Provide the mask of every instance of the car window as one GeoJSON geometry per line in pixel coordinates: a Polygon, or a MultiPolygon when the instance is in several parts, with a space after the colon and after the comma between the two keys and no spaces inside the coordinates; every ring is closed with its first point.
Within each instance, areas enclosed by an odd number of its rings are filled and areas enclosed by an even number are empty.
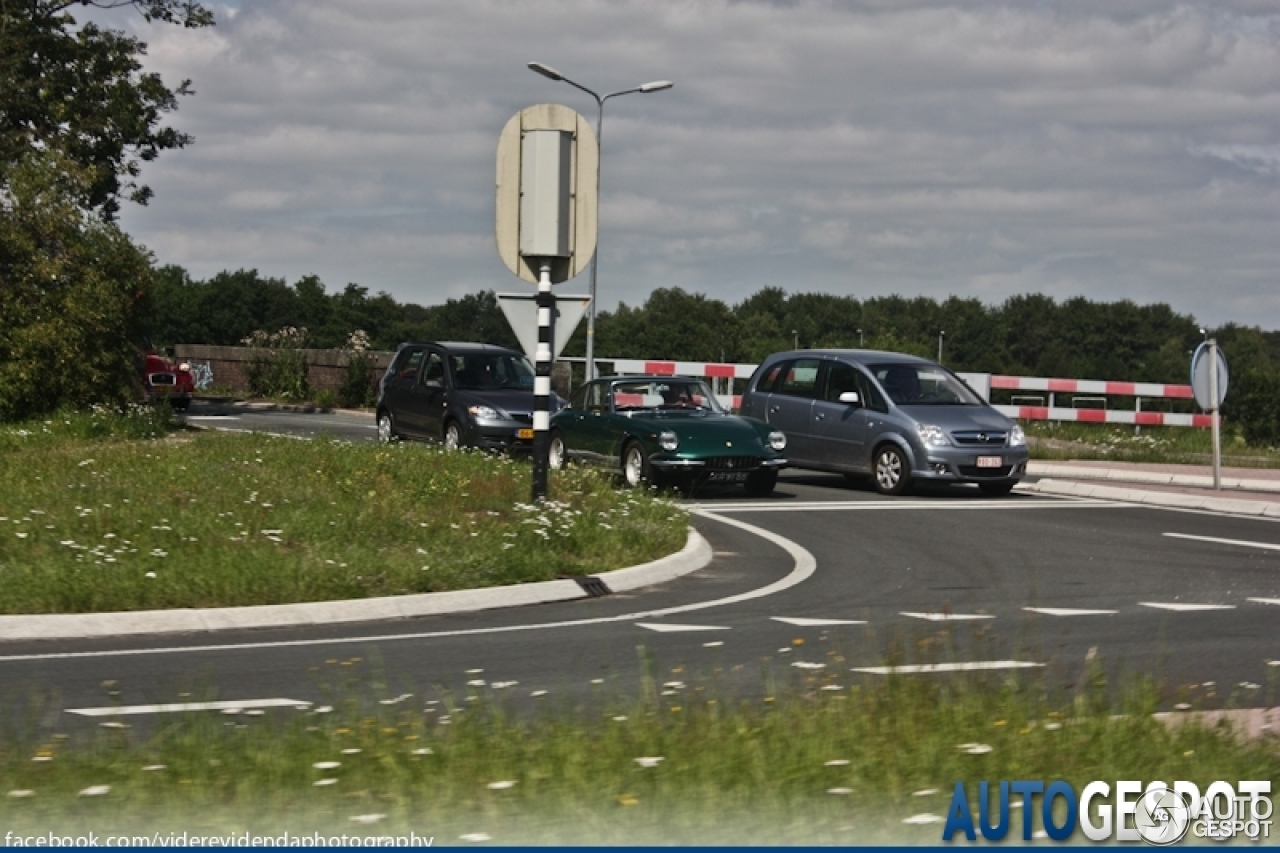
{"type": "Polygon", "coordinates": [[[803,358],[788,363],[776,391],[778,393],[794,396],[811,398],[817,396],[818,386],[817,386],[819,370],[821,363],[820,359],[814,358],[803,358]]]}
{"type": "Polygon", "coordinates": [[[756,391],[768,393],[772,391],[782,371],[783,363],[779,362],[768,369],[756,384],[756,391]]]}
{"type": "Polygon", "coordinates": [[[585,402],[586,409],[591,412],[599,413],[608,411],[607,386],[602,383],[594,383],[588,386],[585,402]]]}
{"type": "Polygon", "coordinates": [[[395,375],[399,380],[415,381],[425,353],[422,349],[406,350],[397,360],[395,375]]]}
{"type": "Polygon", "coordinates": [[[861,371],[857,371],[855,381],[865,407],[882,413],[888,413],[888,404],[881,392],[866,374],[861,371]]]}
{"type": "Polygon", "coordinates": [[[615,411],[631,411],[645,409],[653,409],[661,411],[704,411],[723,412],[723,408],[702,380],[674,378],[657,380],[652,379],[623,381],[615,382],[612,388],[612,403],[615,411]]]}
{"type": "Polygon", "coordinates": [[[440,355],[436,353],[430,353],[427,359],[426,366],[422,375],[422,383],[426,385],[433,382],[443,384],[444,378],[444,366],[443,361],[440,355]]]}
{"type": "Polygon", "coordinates": [[[590,385],[578,387],[570,396],[568,404],[568,408],[579,410],[585,410],[587,406],[586,400],[588,393],[594,386],[590,385]]]}
{"type": "Polygon", "coordinates": [[[899,364],[871,365],[870,370],[891,400],[897,405],[983,405],[982,401],[955,376],[939,366],[928,364],[899,364]]]}
{"type": "Polygon", "coordinates": [[[858,383],[859,371],[851,365],[843,362],[829,362],[823,392],[822,399],[831,402],[838,402],[841,394],[849,391],[853,391],[862,394],[862,389],[858,383]]]}
{"type": "Polygon", "coordinates": [[[535,371],[525,356],[508,353],[469,353],[450,356],[450,363],[457,389],[468,390],[531,389],[534,383],[535,371]]]}

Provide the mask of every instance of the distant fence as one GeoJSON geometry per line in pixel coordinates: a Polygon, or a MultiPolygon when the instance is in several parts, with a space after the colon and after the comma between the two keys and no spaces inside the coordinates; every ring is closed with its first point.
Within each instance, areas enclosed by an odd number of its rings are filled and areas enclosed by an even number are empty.
{"type": "MultiPolygon", "coordinates": [[[[245,392],[249,390],[247,366],[255,355],[262,351],[247,347],[182,344],[173,347],[176,360],[197,364],[209,373],[214,389],[245,392]]],[[[338,391],[344,384],[350,351],[338,349],[307,349],[308,383],[313,391],[338,391]]],[[[382,351],[371,351],[365,354],[371,357],[370,382],[377,381],[389,364],[395,353],[382,351]]]]}

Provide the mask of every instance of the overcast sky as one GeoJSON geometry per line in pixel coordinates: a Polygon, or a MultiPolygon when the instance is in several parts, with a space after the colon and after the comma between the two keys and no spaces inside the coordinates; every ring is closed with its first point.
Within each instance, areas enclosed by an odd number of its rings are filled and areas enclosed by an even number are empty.
{"type": "MultiPolygon", "coordinates": [[[[248,0],[229,6],[212,3],[219,24],[211,30],[147,25],[123,10],[102,17],[149,42],[147,65],[172,85],[191,77],[197,95],[184,99],[170,123],[197,137],[190,149],[167,152],[143,171],[157,195],[148,207],[129,206],[121,223],[163,263],[179,263],[199,278],[242,267],[290,281],[314,273],[334,292],[351,281],[423,305],[481,290],[530,291],[500,261],[493,242],[495,154],[500,129],[519,109],[541,102],[562,102],[595,121],[594,99],[526,69],[535,59],[602,94],[668,78],[674,89],[611,99],[604,111],[599,275],[600,309],[641,304],[655,287],[678,287],[736,303],[767,285],[860,297],[889,294],[975,297],[992,304],[1021,293],[1169,304],[1209,325],[1232,321],[1280,330],[1280,5],[1270,1],[1179,4],[1114,0],[1063,2],[762,2],[606,0],[248,0]]],[[[585,294],[586,273],[557,290],[585,294]]]]}

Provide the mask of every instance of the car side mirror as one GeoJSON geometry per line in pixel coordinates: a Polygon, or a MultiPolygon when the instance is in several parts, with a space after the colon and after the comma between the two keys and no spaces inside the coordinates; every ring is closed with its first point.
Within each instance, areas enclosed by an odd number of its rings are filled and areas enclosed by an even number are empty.
{"type": "Polygon", "coordinates": [[[861,401],[858,392],[854,391],[846,391],[841,393],[838,398],[839,402],[850,405],[855,406],[859,405],[861,401]]]}
{"type": "Polygon", "coordinates": [[[442,389],[444,385],[443,381],[438,379],[431,379],[423,381],[424,386],[429,388],[438,389],[442,389]]]}

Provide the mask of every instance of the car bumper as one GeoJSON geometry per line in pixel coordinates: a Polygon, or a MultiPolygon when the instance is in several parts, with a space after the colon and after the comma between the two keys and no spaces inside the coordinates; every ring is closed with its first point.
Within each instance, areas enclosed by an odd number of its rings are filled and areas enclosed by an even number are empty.
{"type": "Polygon", "coordinates": [[[513,453],[532,452],[534,433],[531,424],[513,420],[497,420],[473,424],[467,437],[468,443],[477,448],[494,451],[513,453]]]}
{"type": "Polygon", "coordinates": [[[763,469],[781,469],[789,463],[786,458],[738,457],[685,458],[662,455],[656,455],[650,458],[650,464],[656,469],[669,472],[687,471],[691,472],[708,471],[751,471],[763,469]]]}
{"type": "Polygon", "coordinates": [[[943,482],[976,483],[1010,481],[1017,481],[1025,477],[1029,454],[1026,448],[996,448],[979,450],[972,448],[949,447],[945,448],[929,448],[921,457],[924,464],[917,464],[912,476],[921,480],[943,482]]]}

